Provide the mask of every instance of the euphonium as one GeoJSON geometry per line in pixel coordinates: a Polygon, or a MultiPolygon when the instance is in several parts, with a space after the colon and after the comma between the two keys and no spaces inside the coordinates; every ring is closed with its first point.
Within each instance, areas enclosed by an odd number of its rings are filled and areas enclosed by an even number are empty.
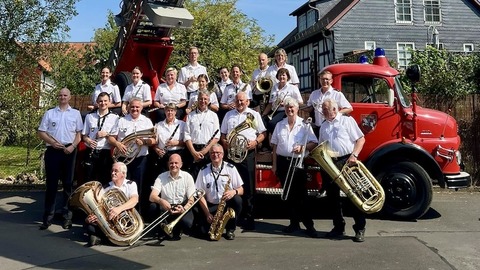
{"type": "Polygon", "coordinates": [[[274,84],[272,79],[268,77],[261,77],[261,78],[257,80],[255,85],[256,85],[257,90],[264,94],[269,93],[273,87],[274,84]]]}
{"type": "MultiPolygon", "coordinates": [[[[229,207],[224,213],[224,209],[226,205],[226,200],[222,196],[216,212],[212,222],[208,233],[211,240],[218,241],[221,237],[229,219],[235,218],[235,213],[233,209],[229,207]]],[[[230,188],[230,184],[231,180],[230,175],[224,174],[219,175],[228,177],[227,183],[225,184],[224,191],[224,195],[230,188]]]]}
{"type": "Polygon", "coordinates": [[[77,188],[71,196],[69,200],[70,205],[79,208],[88,214],[95,214],[98,219],[98,225],[112,243],[122,246],[131,244],[142,232],[144,225],[141,217],[137,211],[133,208],[122,212],[112,220],[108,220],[109,210],[123,204],[128,201],[123,192],[117,189],[112,189],[102,195],[99,193],[103,190],[101,183],[96,181],[92,181],[84,184],[77,188]]]}
{"type": "Polygon", "coordinates": [[[247,113],[246,119],[229,132],[226,139],[228,143],[228,158],[236,163],[240,163],[247,157],[248,151],[248,141],[246,137],[239,133],[249,128],[255,128],[255,119],[252,113],[247,113]]]}
{"type": "Polygon", "coordinates": [[[350,166],[347,164],[344,165],[341,171],[339,171],[329,154],[330,151],[327,142],[323,142],[314,149],[310,154],[310,155],[329,175],[340,188],[353,203],[357,207],[362,211],[368,214],[374,213],[379,211],[382,209],[385,199],[385,194],[381,185],[362,163],[359,161],[354,165],[350,166]]]}
{"type": "Polygon", "coordinates": [[[124,154],[116,147],[114,148],[113,153],[113,158],[115,162],[122,162],[127,165],[135,159],[139,153],[141,148],[136,143],[136,139],[140,139],[143,140],[156,137],[156,133],[154,128],[144,130],[130,134],[123,139],[121,143],[125,145],[126,149],[126,153],[124,154]]]}

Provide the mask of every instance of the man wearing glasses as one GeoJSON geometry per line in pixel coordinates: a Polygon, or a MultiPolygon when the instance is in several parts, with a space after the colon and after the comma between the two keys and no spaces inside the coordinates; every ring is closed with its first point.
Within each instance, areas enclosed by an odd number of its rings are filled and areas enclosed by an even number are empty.
{"type": "Polygon", "coordinates": [[[226,231],[225,238],[232,241],[235,237],[234,232],[236,228],[238,217],[242,209],[242,198],[239,196],[243,195],[243,182],[235,166],[223,160],[224,153],[222,145],[216,144],[210,148],[210,155],[211,163],[203,167],[200,171],[196,179],[195,188],[205,190],[205,196],[201,198],[199,203],[200,207],[200,214],[203,213],[204,217],[200,223],[201,233],[206,234],[214,218],[216,212],[221,201],[226,201],[225,210],[231,208],[235,211],[235,216],[227,222],[225,227],[226,231]]]}
{"type": "Polygon", "coordinates": [[[331,71],[321,71],[317,74],[321,87],[321,88],[316,90],[311,93],[309,98],[307,102],[307,106],[304,110],[310,113],[310,112],[314,111],[315,122],[315,126],[318,128],[325,119],[323,115],[321,106],[324,100],[328,98],[335,100],[339,108],[338,112],[343,114],[347,114],[353,111],[353,109],[351,105],[345,97],[343,93],[333,88],[332,85],[333,79],[331,71]]]}

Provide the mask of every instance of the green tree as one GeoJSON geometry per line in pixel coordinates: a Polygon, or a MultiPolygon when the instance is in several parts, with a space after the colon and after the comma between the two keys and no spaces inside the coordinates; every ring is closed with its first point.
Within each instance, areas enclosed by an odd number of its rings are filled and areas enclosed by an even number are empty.
{"type": "Polygon", "coordinates": [[[95,30],[93,41],[95,42],[95,46],[93,47],[95,59],[98,59],[98,66],[103,67],[107,64],[111,51],[113,47],[119,31],[119,27],[115,24],[113,12],[109,10],[107,18],[107,22],[104,28],[100,28],[95,30]]]}
{"type": "Polygon", "coordinates": [[[453,108],[458,100],[469,94],[478,91],[478,87],[475,69],[478,69],[478,56],[475,54],[453,53],[446,50],[440,50],[429,46],[423,51],[413,51],[413,55],[411,64],[418,64],[421,69],[421,80],[417,86],[417,89],[421,95],[429,98],[424,98],[426,106],[438,109],[453,108]]]}
{"type": "Polygon", "coordinates": [[[208,72],[211,77],[218,75],[217,69],[223,66],[230,67],[234,64],[238,64],[244,69],[248,76],[258,66],[257,57],[260,52],[268,52],[273,43],[273,36],[265,36],[263,30],[254,19],[249,18],[236,7],[237,0],[186,0],[185,7],[194,16],[194,21],[192,29],[176,29],[172,32],[175,39],[175,48],[171,58],[169,64],[178,68],[182,67],[188,63],[188,47],[195,46],[201,49],[200,62],[207,66],[208,72]]]}
{"type": "Polygon", "coordinates": [[[0,52],[0,120],[2,124],[0,131],[0,145],[9,144],[16,144],[29,145],[35,137],[35,131],[43,111],[38,109],[38,103],[42,82],[40,70],[42,69],[42,58],[48,50],[44,44],[63,40],[66,36],[69,29],[66,23],[69,19],[76,15],[75,4],[78,0],[1,0],[0,5],[0,52]]]}

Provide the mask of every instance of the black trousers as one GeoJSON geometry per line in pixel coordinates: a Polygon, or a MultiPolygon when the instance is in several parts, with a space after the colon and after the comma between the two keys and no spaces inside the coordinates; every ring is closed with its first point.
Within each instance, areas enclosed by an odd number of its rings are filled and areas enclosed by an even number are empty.
{"type": "Polygon", "coordinates": [[[288,188],[288,184],[290,186],[288,196],[286,202],[290,220],[290,224],[297,224],[301,221],[306,228],[312,228],[314,224],[311,214],[311,208],[307,201],[307,197],[308,195],[306,185],[307,178],[305,170],[296,168],[292,178],[287,179],[287,174],[291,163],[295,164],[295,159],[292,163],[292,159],[278,155],[277,156],[277,167],[276,174],[279,178],[284,189],[288,188]],[[286,185],[286,180],[292,180],[286,185]]]}
{"type": "Polygon", "coordinates": [[[138,190],[139,198],[139,202],[135,208],[140,212],[146,207],[148,206],[148,202],[149,192],[150,186],[143,183],[145,178],[147,161],[147,156],[141,156],[134,159],[131,163],[127,165],[127,179],[136,182],[138,190]]]}
{"type": "Polygon", "coordinates": [[[269,119],[268,116],[264,116],[262,119],[264,123],[265,126],[270,134],[272,134],[275,128],[276,124],[286,117],[285,111],[278,111],[274,113],[272,117],[272,120],[269,119]]]}
{"type": "MultiPolygon", "coordinates": [[[[348,199],[345,202],[346,205],[343,205],[343,201],[340,195],[340,189],[338,185],[334,183],[331,177],[323,170],[321,170],[322,182],[323,187],[326,191],[327,197],[330,203],[333,217],[333,224],[335,228],[343,229],[345,226],[345,221],[343,215],[343,207],[348,206],[351,210],[352,216],[355,222],[353,227],[355,231],[361,230],[365,229],[366,223],[365,213],[360,210],[348,199]]],[[[340,171],[346,162],[350,155],[346,155],[334,160],[334,163],[340,171]]]]}
{"type": "Polygon", "coordinates": [[[249,150],[246,158],[240,163],[236,163],[231,160],[227,161],[235,166],[238,172],[244,183],[243,188],[245,193],[242,195],[243,203],[243,213],[241,213],[242,218],[253,218],[254,201],[255,185],[255,150],[249,150]]]}
{"type": "MultiPolygon", "coordinates": [[[[194,215],[192,211],[188,211],[179,221],[177,225],[174,227],[173,232],[174,235],[178,235],[182,231],[190,235],[194,220],[194,215]]],[[[150,203],[150,207],[148,212],[149,220],[153,222],[157,218],[162,215],[167,211],[161,208],[157,203],[150,203]]],[[[164,222],[168,224],[172,222],[179,217],[177,216],[181,215],[168,215],[164,222]]],[[[157,231],[162,232],[161,226],[157,226],[157,231]]]]}
{"type": "Polygon", "coordinates": [[[92,181],[96,180],[102,183],[103,186],[109,183],[111,179],[111,170],[113,162],[110,149],[106,149],[94,150],[88,148],[85,152],[83,165],[85,170],[85,182],[92,181]]]}
{"type": "Polygon", "coordinates": [[[72,219],[72,213],[68,206],[68,200],[73,190],[73,181],[74,169],[77,151],[76,148],[71,154],[65,154],[63,150],[56,149],[49,146],[45,153],[46,188],[45,197],[43,220],[44,223],[51,223],[55,213],[56,197],[59,179],[62,183],[63,190],[62,215],[64,219],[72,219]]]}
{"type": "MultiPolygon", "coordinates": [[[[226,206],[224,210],[225,212],[228,208],[232,208],[235,213],[235,218],[231,218],[227,223],[225,227],[226,231],[235,231],[237,224],[239,214],[242,210],[242,199],[239,195],[235,195],[232,199],[226,201],[226,206]]],[[[201,233],[205,234],[209,232],[210,225],[207,221],[206,217],[201,209],[201,207],[197,204],[196,206],[197,218],[201,233]]],[[[215,216],[216,212],[218,208],[218,204],[212,204],[207,201],[207,205],[210,213],[215,216]]]]}
{"type": "MultiPolygon", "coordinates": [[[[211,162],[210,157],[211,156],[207,153],[202,160],[197,161],[199,162],[194,162],[194,159],[191,153],[189,151],[189,155],[185,155],[187,160],[188,161],[183,163],[188,165],[189,171],[195,182],[201,168],[210,163],[211,162]]],[[[197,151],[201,151],[204,147],[206,145],[194,144],[193,145],[194,149],[197,151]]]]}

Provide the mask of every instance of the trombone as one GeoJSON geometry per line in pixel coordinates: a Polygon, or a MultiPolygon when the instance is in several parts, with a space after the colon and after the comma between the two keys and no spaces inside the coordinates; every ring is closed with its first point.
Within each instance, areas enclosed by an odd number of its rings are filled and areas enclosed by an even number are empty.
{"type": "Polygon", "coordinates": [[[303,162],[305,156],[306,148],[308,140],[308,136],[310,127],[312,120],[311,116],[309,118],[304,121],[304,128],[305,132],[302,144],[302,150],[298,157],[292,157],[289,167],[284,185],[283,191],[281,197],[282,200],[286,201],[288,198],[293,180],[295,173],[296,169],[304,169],[303,162]]]}
{"type": "Polygon", "coordinates": [[[162,222],[161,227],[166,234],[171,237],[172,237],[173,228],[175,227],[175,226],[188,211],[193,208],[194,205],[205,195],[205,191],[201,189],[197,189],[192,196],[194,199],[194,200],[193,204],[175,219],[175,220],[168,224],[163,223],[162,222]]]}
{"type": "MultiPolygon", "coordinates": [[[[192,209],[195,204],[204,196],[205,192],[204,190],[200,189],[194,192],[194,193],[188,200],[193,197],[194,201],[192,205],[187,209],[173,221],[168,224],[162,223],[171,215],[170,211],[166,211],[162,214],[146,227],[145,228],[140,236],[138,236],[135,240],[130,243],[131,247],[133,245],[139,240],[160,224],[161,224],[161,227],[167,235],[171,236],[174,227],[189,210],[192,209]]],[[[172,206],[172,210],[174,207],[176,206],[172,206]]]]}

